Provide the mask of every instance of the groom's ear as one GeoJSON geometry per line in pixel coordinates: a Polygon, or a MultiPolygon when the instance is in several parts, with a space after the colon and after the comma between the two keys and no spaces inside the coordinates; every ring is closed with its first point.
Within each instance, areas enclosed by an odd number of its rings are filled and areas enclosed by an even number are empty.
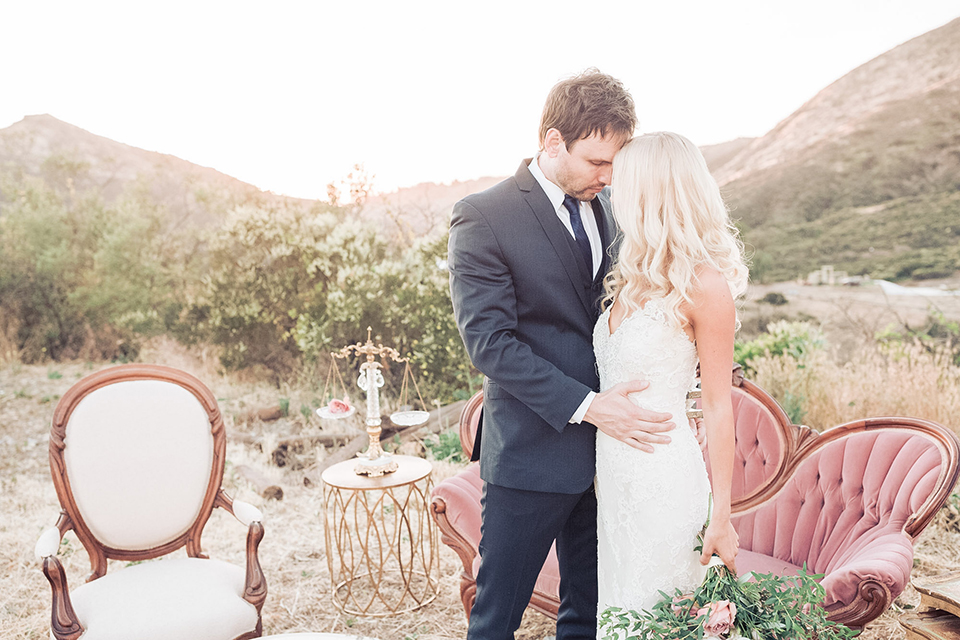
{"type": "Polygon", "coordinates": [[[557,128],[549,128],[543,139],[544,151],[550,158],[556,158],[559,154],[561,149],[564,145],[564,141],[562,136],[557,128]]]}

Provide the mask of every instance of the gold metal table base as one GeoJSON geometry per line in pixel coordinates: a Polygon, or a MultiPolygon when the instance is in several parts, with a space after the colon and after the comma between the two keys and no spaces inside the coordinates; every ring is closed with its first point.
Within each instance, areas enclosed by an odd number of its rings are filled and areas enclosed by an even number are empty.
{"type": "Polygon", "coordinates": [[[431,462],[411,456],[393,456],[399,467],[394,473],[378,477],[357,476],[354,470],[356,461],[346,461],[330,467],[322,473],[325,541],[328,566],[333,584],[333,600],[338,609],[351,615],[381,617],[414,611],[434,600],[439,592],[439,568],[438,535],[429,512],[429,494],[432,487],[431,462]]]}

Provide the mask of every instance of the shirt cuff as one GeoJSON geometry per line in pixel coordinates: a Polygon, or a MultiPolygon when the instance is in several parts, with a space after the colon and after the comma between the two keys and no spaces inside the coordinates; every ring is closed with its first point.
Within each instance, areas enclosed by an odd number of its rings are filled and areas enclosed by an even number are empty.
{"type": "Polygon", "coordinates": [[[585,415],[597,393],[590,391],[582,402],[569,421],[569,423],[576,424],[580,423],[584,420],[585,415]]]}

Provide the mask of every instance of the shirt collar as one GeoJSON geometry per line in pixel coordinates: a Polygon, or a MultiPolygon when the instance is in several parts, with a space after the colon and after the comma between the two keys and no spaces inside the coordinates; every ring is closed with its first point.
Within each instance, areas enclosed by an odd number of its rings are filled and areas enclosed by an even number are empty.
{"type": "Polygon", "coordinates": [[[538,152],[528,166],[530,171],[547,196],[556,211],[562,206],[565,194],[560,187],[546,178],[539,166],[538,160],[540,153],[538,152]]]}

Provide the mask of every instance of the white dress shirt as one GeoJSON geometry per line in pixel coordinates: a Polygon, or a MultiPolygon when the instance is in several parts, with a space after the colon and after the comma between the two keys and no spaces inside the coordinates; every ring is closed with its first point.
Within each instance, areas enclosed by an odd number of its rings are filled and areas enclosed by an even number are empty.
{"type": "MultiPolygon", "coordinates": [[[[545,177],[538,163],[539,157],[539,152],[529,165],[529,169],[547,196],[564,226],[573,238],[576,240],[570,218],[570,213],[563,203],[565,192],[558,186],[545,177]]],[[[591,202],[580,201],[580,215],[591,249],[592,259],[591,274],[595,277],[601,263],[602,253],[602,242],[591,202]]]]}
{"type": "MultiPolygon", "coordinates": [[[[538,164],[540,154],[538,152],[528,167],[550,201],[564,226],[575,240],[575,236],[570,219],[570,213],[563,203],[565,192],[557,185],[546,178],[538,164]]],[[[596,220],[591,203],[580,201],[580,215],[591,249],[592,258],[591,273],[595,277],[601,264],[602,244],[596,220]]],[[[591,390],[584,399],[568,422],[573,423],[581,423],[593,399],[597,394],[591,390]]]]}

